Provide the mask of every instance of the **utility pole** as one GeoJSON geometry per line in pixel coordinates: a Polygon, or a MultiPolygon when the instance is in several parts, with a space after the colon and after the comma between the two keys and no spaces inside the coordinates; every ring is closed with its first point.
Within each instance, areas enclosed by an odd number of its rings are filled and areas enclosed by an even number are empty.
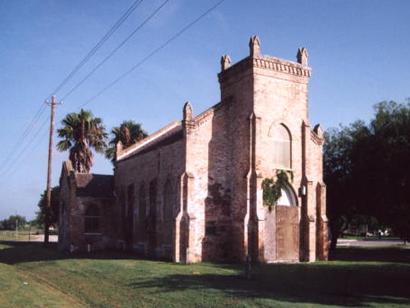
{"type": "Polygon", "coordinates": [[[18,221],[17,212],[16,210],[15,219],[15,235],[17,241],[18,239],[18,221]]]}
{"type": "Polygon", "coordinates": [[[47,176],[46,199],[46,205],[44,221],[44,245],[47,245],[49,242],[49,214],[51,207],[51,186],[52,164],[53,144],[54,122],[55,108],[57,104],[56,97],[52,95],[51,102],[47,102],[45,103],[51,107],[50,120],[49,140],[48,151],[48,169],[47,176]]]}

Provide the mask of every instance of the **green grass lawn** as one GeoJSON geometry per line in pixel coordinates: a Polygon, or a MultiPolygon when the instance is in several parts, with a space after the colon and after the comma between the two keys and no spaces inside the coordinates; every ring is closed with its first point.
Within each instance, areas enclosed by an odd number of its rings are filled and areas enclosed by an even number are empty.
{"type": "Polygon", "coordinates": [[[410,306],[410,249],[339,249],[333,257],[336,261],[294,264],[278,264],[254,266],[250,280],[243,277],[241,265],[203,263],[194,265],[184,265],[137,259],[126,253],[110,252],[87,255],[69,255],[57,252],[55,246],[44,248],[38,243],[4,243],[0,244],[0,307],[25,307],[29,306],[70,307],[92,306],[107,307],[222,307],[226,306],[245,307],[273,307],[288,306],[292,307],[345,306],[410,306]]]}

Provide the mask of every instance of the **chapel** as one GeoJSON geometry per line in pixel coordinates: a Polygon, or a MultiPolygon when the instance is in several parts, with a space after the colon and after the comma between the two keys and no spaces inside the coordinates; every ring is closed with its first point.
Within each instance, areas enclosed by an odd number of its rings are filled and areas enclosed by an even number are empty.
{"type": "Polygon", "coordinates": [[[262,54],[260,40],[256,35],[249,40],[249,56],[233,64],[228,54],[221,57],[221,70],[218,76],[220,88],[220,102],[199,114],[194,114],[192,105],[188,102],[182,107],[182,119],[171,123],[137,143],[125,148],[121,144],[117,144],[114,174],[110,176],[92,174],[84,175],[76,173],[69,162],[64,162],[60,180],[62,195],[60,207],[60,248],[65,250],[126,249],[145,256],[187,263],[206,261],[235,261],[242,262],[248,258],[256,262],[290,262],[326,260],[328,255],[328,230],[326,212],[326,187],[323,181],[323,132],[319,125],[311,126],[308,116],[308,88],[311,70],[308,64],[308,54],[305,48],[298,49],[295,62],[262,54]],[[288,181],[280,187],[281,194],[273,206],[267,206],[262,185],[266,179],[277,180],[278,175],[287,174],[288,181]]]}

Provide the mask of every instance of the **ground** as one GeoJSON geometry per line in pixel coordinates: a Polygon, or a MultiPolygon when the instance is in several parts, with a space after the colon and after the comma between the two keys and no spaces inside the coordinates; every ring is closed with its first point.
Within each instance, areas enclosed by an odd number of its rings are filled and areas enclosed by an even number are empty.
{"type": "MultiPolygon", "coordinates": [[[[0,241],[26,241],[43,242],[44,238],[44,234],[40,234],[41,230],[20,230],[16,232],[17,231],[5,230],[0,230],[0,241]]],[[[58,236],[56,235],[50,235],[49,237],[49,241],[52,242],[57,242],[58,240],[58,236]]]]}
{"type": "MultiPolygon", "coordinates": [[[[383,237],[379,239],[375,237],[364,237],[366,238],[360,237],[357,238],[343,239],[338,238],[337,245],[339,247],[361,247],[365,248],[365,247],[369,248],[374,247],[378,248],[385,247],[399,247],[404,245],[403,241],[397,238],[389,238],[383,237]]],[[[406,243],[409,248],[410,248],[409,243],[406,243]]]]}
{"type": "Polygon", "coordinates": [[[410,306],[410,250],[398,247],[388,248],[359,248],[355,247],[339,248],[332,257],[336,261],[295,264],[275,264],[252,267],[251,279],[244,278],[242,265],[204,263],[193,265],[182,265],[165,262],[137,259],[128,253],[108,252],[89,255],[71,255],[58,253],[53,243],[49,248],[43,248],[41,243],[1,242],[0,250],[0,307],[46,306],[51,307],[81,307],[85,306],[122,307],[136,306],[141,307],[193,307],[217,307],[232,306],[239,307],[272,306],[310,307],[327,306],[410,306]]]}

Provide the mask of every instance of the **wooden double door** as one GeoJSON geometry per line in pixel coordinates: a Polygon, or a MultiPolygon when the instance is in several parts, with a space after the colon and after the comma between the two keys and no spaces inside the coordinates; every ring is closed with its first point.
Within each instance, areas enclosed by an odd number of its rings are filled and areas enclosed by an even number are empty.
{"type": "Polygon", "coordinates": [[[294,262],[299,261],[299,240],[300,236],[299,219],[299,211],[297,206],[276,206],[267,214],[265,224],[265,260],[268,262],[276,262],[280,261],[287,262],[294,262]]]}
{"type": "Polygon", "coordinates": [[[299,261],[299,240],[300,236],[299,225],[299,212],[297,206],[276,206],[276,259],[280,261],[299,261]]]}

